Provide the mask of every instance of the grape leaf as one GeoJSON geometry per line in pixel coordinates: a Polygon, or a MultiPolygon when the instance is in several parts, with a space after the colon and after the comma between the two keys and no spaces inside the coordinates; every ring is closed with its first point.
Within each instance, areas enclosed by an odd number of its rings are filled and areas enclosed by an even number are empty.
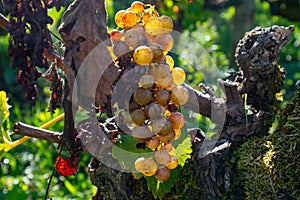
{"type": "Polygon", "coordinates": [[[170,171],[170,177],[167,181],[163,182],[157,180],[154,176],[146,177],[148,189],[149,190],[151,191],[153,196],[156,200],[156,198],[162,199],[165,193],[169,192],[172,188],[176,180],[178,180],[179,176],[180,167],[178,167],[170,171]]]}
{"type": "Polygon", "coordinates": [[[177,146],[176,148],[176,152],[178,160],[179,165],[183,167],[187,159],[189,159],[191,156],[192,150],[192,146],[189,135],[188,137],[185,138],[182,143],[177,146]]]}

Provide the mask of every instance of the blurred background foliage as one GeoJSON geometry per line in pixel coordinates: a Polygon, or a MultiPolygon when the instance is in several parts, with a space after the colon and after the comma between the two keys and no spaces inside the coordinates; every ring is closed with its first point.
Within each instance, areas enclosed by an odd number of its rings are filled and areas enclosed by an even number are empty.
{"type": "MultiPolygon", "coordinates": [[[[179,40],[172,53],[175,60],[175,65],[182,67],[187,73],[187,82],[195,88],[200,82],[211,84],[217,89],[216,79],[227,77],[229,71],[238,70],[234,60],[234,53],[236,45],[246,31],[258,26],[267,27],[275,24],[285,26],[294,25],[295,29],[290,42],[283,48],[279,63],[287,70],[287,77],[285,86],[282,92],[285,98],[283,105],[291,98],[297,82],[300,78],[300,11],[300,4],[298,0],[222,0],[195,0],[191,1],[185,0],[146,0],[145,3],[155,4],[161,15],[169,15],[174,19],[175,29],[183,35],[179,40]]],[[[44,197],[49,177],[58,154],[57,145],[35,139],[31,139],[25,143],[12,150],[1,159],[0,182],[0,199],[40,199],[44,197]]],[[[60,108],[55,114],[47,113],[47,103],[50,92],[46,81],[40,80],[39,89],[39,99],[35,102],[25,102],[25,94],[20,88],[16,80],[16,72],[9,67],[10,61],[7,52],[9,37],[4,30],[0,30],[0,90],[6,91],[9,98],[9,104],[13,106],[10,110],[10,123],[21,121],[38,127],[63,112],[60,108]]],[[[71,177],[63,177],[55,173],[50,194],[53,199],[90,199],[95,193],[95,189],[90,182],[87,170],[90,157],[83,153],[78,175],[71,177]]],[[[108,15],[108,23],[109,29],[117,28],[114,22],[114,14],[119,10],[130,6],[132,1],[124,0],[106,0],[108,15]]],[[[64,9],[60,11],[48,10],[55,23],[50,28],[52,32],[58,35],[57,28],[64,9]]],[[[210,126],[210,121],[198,116],[196,124],[203,128],[210,126]]],[[[59,122],[49,129],[63,131],[63,122],[59,122]]],[[[5,5],[1,4],[0,9],[6,15],[5,5]]],[[[59,43],[54,37],[54,42],[59,43]]],[[[13,140],[19,137],[13,136],[13,140]]]]}

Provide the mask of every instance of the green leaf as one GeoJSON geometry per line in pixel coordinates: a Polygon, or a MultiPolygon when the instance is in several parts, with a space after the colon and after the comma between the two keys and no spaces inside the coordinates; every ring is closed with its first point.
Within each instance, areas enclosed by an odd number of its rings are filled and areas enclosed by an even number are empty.
{"type": "Polygon", "coordinates": [[[112,156],[119,161],[121,166],[128,170],[135,170],[134,168],[134,164],[136,160],[140,157],[150,157],[152,154],[152,150],[148,149],[149,148],[143,149],[137,148],[136,146],[138,143],[131,135],[125,134],[123,136],[122,134],[120,141],[115,144],[112,149],[112,156]]]}
{"type": "Polygon", "coordinates": [[[192,145],[190,141],[190,137],[188,135],[183,141],[183,142],[176,147],[176,152],[178,160],[179,165],[183,167],[187,159],[189,159],[191,157],[192,149],[192,145]]]}
{"type": "Polygon", "coordinates": [[[148,190],[150,190],[151,191],[153,196],[156,200],[156,198],[162,199],[162,198],[164,195],[165,194],[171,190],[176,180],[177,181],[179,177],[179,175],[180,167],[178,167],[170,171],[170,177],[167,181],[163,182],[159,181],[153,176],[149,177],[145,177],[147,181],[148,190]]]}

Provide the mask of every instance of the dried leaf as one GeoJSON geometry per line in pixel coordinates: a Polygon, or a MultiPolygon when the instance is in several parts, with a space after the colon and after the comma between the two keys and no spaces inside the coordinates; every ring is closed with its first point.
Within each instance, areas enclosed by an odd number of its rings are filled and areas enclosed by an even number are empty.
{"type": "Polygon", "coordinates": [[[71,93],[68,98],[71,99],[88,110],[96,101],[97,105],[102,106],[107,102],[107,96],[111,95],[112,91],[112,85],[119,75],[119,68],[114,64],[106,45],[112,45],[107,32],[107,17],[104,0],[92,0],[88,2],[77,0],[72,4],[64,14],[62,18],[62,23],[59,29],[59,31],[66,46],[65,57],[66,76],[68,80],[71,93]]]}

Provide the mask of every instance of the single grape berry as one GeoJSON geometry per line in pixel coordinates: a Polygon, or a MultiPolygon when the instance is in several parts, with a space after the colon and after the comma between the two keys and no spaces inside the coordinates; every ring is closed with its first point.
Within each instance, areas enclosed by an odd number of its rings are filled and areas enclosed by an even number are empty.
{"type": "Polygon", "coordinates": [[[146,105],[150,103],[152,101],[153,97],[152,92],[150,90],[143,88],[138,88],[134,93],[134,98],[135,102],[139,104],[140,105],[146,105]]]}
{"type": "Polygon", "coordinates": [[[166,62],[169,66],[171,70],[174,68],[174,60],[173,59],[170,55],[166,55],[166,62]]]}
{"type": "Polygon", "coordinates": [[[155,178],[160,181],[167,181],[169,179],[170,175],[170,170],[165,166],[160,166],[157,170],[155,174],[155,178]]]}
{"type": "Polygon", "coordinates": [[[173,48],[174,44],[174,40],[172,36],[168,33],[163,34],[159,35],[158,35],[155,39],[154,41],[162,46],[164,52],[168,52],[173,48]]]}
{"type": "Polygon", "coordinates": [[[143,125],[146,119],[146,115],[145,114],[142,110],[138,109],[134,110],[134,111],[130,113],[131,118],[134,123],[138,125],[143,125]]]}
{"type": "Polygon", "coordinates": [[[145,106],[145,113],[147,118],[153,121],[162,117],[164,112],[165,112],[163,107],[162,106],[158,104],[153,102],[154,103],[149,104],[145,106]]]}
{"type": "Polygon", "coordinates": [[[153,59],[152,62],[156,62],[158,63],[162,62],[163,56],[164,58],[163,50],[161,46],[162,45],[160,45],[156,43],[151,43],[149,46],[149,47],[152,51],[153,55],[153,59]]]}
{"type": "Polygon", "coordinates": [[[118,29],[113,29],[110,34],[111,39],[114,41],[119,41],[121,39],[123,35],[122,35],[121,31],[117,30],[118,29]]]}
{"type": "Polygon", "coordinates": [[[151,131],[147,126],[143,125],[144,126],[135,126],[132,130],[132,135],[138,142],[143,143],[147,141],[148,139],[154,135],[151,131]]]}
{"type": "Polygon", "coordinates": [[[171,157],[168,151],[164,150],[159,150],[154,153],[154,158],[157,163],[163,165],[165,165],[171,161],[171,157]]]}
{"type": "Polygon", "coordinates": [[[169,100],[170,100],[170,96],[169,92],[163,89],[162,89],[158,91],[155,96],[155,99],[157,103],[163,106],[166,106],[167,105],[169,100]]]}
{"type": "Polygon", "coordinates": [[[180,84],[184,83],[185,79],[186,79],[186,75],[184,70],[178,67],[176,67],[172,69],[172,73],[173,81],[175,85],[182,85],[180,84]]]}
{"type": "Polygon", "coordinates": [[[127,29],[131,28],[133,26],[138,23],[138,18],[134,12],[132,11],[125,11],[125,12],[122,16],[124,27],[127,29]]]}
{"type": "Polygon", "coordinates": [[[131,5],[131,11],[133,11],[133,12],[138,14],[139,13],[145,12],[144,11],[144,4],[142,2],[138,1],[134,1],[131,5]]]}
{"type": "Polygon", "coordinates": [[[173,82],[173,78],[171,74],[166,77],[164,78],[156,78],[155,80],[159,87],[168,89],[169,88],[172,86],[173,82]]]}
{"type": "Polygon", "coordinates": [[[159,19],[158,17],[151,17],[145,22],[144,27],[147,33],[151,34],[152,35],[157,35],[162,34],[162,23],[159,19]]]}
{"type": "Polygon", "coordinates": [[[142,163],[145,159],[145,157],[142,157],[138,158],[135,162],[135,169],[139,172],[141,172],[141,169],[142,163]]]}
{"type": "Polygon", "coordinates": [[[173,23],[172,19],[168,16],[164,16],[166,15],[159,17],[159,19],[162,23],[163,33],[170,33],[173,29],[173,23]]]}
{"type": "Polygon", "coordinates": [[[156,162],[152,159],[150,158],[146,158],[141,164],[140,169],[142,173],[146,176],[151,176],[155,174],[157,170],[157,166],[156,162]]]}
{"type": "Polygon", "coordinates": [[[165,165],[168,169],[175,169],[178,165],[178,160],[176,156],[172,155],[169,157],[171,157],[170,160],[170,162],[165,165]]]}
{"type": "Polygon", "coordinates": [[[183,105],[187,103],[189,98],[189,93],[187,89],[184,87],[182,86],[178,86],[174,88],[173,87],[170,98],[175,104],[179,105],[183,105]]]}
{"type": "Polygon", "coordinates": [[[159,64],[151,64],[150,74],[155,78],[153,79],[161,79],[165,78],[171,74],[171,71],[169,66],[165,63],[161,63],[159,64]]]}
{"type": "Polygon", "coordinates": [[[144,75],[140,77],[139,82],[139,86],[145,88],[145,89],[150,88],[154,85],[154,78],[150,75],[144,75]]]}
{"type": "Polygon", "coordinates": [[[173,143],[168,143],[170,144],[165,144],[162,148],[162,149],[168,151],[166,152],[170,152],[174,150],[175,149],[172,144],[173,143]]]}
{"type": "Polygon", "coordinates": [[[118,27],[123,28],[124,28],[123,17],[124,12],[125,14],[125,10],[122,10],[118,11],[115,15],[115,22],[118,27]]]}
{"type": "Polygon", "coordinates": [[[154,150],[160,145],[160,141],[159,137],[155,136],[152,137],[148,140],[146,142],[146,146],[151,149],[154,150]]]}
{"type": "Polygon", "coordinates": [[[175,141],[175,134],[173,130],[168,133],[170,134],[164,135],[160,135],[159,137],[162,143],[167,144],[171,143],[174,139],[175,141]]]}
{"type": "Polygon", "coordinates": [[[179,112],[172,112],[168,117],[168,118],[172,124],[172,128],[175,129],[179,129],[183,127],[185,122],[183,114],[179,112]]]}
{"type": "Polygon", "coordinates": [[[124,39],[126,44],[133,49],[137,48],[139,45],[139,41],[142,40],[143,36],[141,31],[138,31],[138,29],[130,29],[126,31],[124,35],[124,39]]]}
{"type": "Polygon", "coordinates": [[[152,125],[154,133],[159,135],[160,136],[165,136],[169,134],[172,130],[172,125],[170,121],[165,117],[161,117],[161,118],[152,121],[152,125]]]}
{"type": "Polygon", "coordinates": [[[133,55],[134,61],[139,65],[143,66],[147,65],[151,63],[153,58],[153,54],[150,48],[146,46],[140,46],[136,48],[133,55]]]}

